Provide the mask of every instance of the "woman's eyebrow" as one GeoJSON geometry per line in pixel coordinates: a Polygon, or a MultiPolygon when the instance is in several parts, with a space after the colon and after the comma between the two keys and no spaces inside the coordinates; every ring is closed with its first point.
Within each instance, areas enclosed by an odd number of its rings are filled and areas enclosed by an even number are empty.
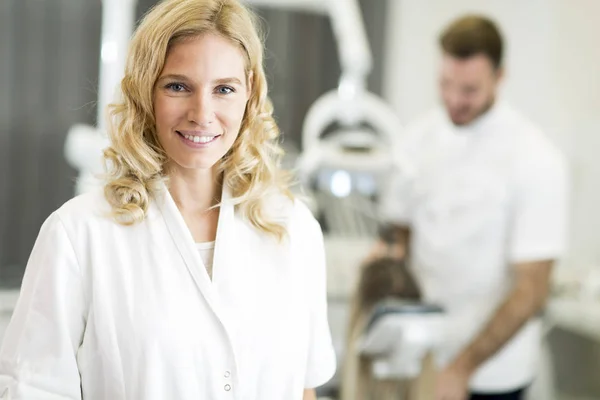
{"type": "Polygon", "coordinates": [[[158,81],[169,80],[174,80],[189,81],[189,79],[187,76],[179,74],[166,74],[168,75],[161,76],[158,80],[158,81]]]}

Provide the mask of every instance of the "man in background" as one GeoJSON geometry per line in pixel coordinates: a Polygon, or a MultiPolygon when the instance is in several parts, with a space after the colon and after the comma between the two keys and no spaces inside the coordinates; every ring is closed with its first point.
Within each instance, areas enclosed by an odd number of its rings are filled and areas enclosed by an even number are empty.
{"type": "Polygon", "coordinates": [[[496,25],[489,19],[479,16],[466,16],[451,23],[440,36],[442,55],[439,84],[443,106],[432,111],[409,127],[402,138],[398,158],[401,168],[394,176],[390,191],[384,202],[383,213],[402,238],[399,254],[406,253],[425,300],[442,306],[448,315],[448,328],[439,360],[442,366],[436,387],[436,400],[519,400],[535,377],[541,341],[541,322],[539,316],[547,298],[552,267],[564,251],[567,220],[567,173],[564,158],[539,129],[498,97],[498,90],[504,74],[502,37],[496,25]]]}

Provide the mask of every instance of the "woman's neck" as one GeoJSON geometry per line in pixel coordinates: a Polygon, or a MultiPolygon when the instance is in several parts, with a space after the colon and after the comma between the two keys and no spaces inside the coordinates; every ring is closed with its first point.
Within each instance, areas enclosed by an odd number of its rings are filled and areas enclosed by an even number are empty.
{"type": "Polygon", "coordinates": [[[191,169],[173,168],[169,173],[169,191],[180,211],[184,214],[192,215],[206,213],[209,208],[217,204],[221,201],[222,186],[222,179],[221,174],[217,173],[214,169],[191,169]]]}

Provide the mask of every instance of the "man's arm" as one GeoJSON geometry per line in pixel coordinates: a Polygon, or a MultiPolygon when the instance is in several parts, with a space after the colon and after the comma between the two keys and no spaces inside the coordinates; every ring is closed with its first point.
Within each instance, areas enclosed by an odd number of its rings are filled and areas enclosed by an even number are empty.
{"type": "Polygon", "coordinates": [[[303,395],[303,400],[316,400],[316,393],[315,389],[305,389],[303,395]]]}
{"type": "Polygon", "coordinates": [[[511,226],[506,252],[507,259],[513,262],[514,283],[510,293],[478,335],[440,375],[437,387],[437,399],[452,400],[463,400],[468,398],[468,387],[470,378],[477,368],[497,352],[533,316],[542,308],[549,291],[549,279],[554,260],[564,254],[567,234],[568,214],[569,175],[565,159],[557,152],[549,151],[520,156],[516,165],[517,169],[511,226]],[[538,260],[535,262],[521,262],[521,260],[538,260]]]}
{"type": "Polygon", "coordinates": [[[504,302],[497,310],[480,334],[459,354],[454,363],[472,373],[483,363],[492,356],[506,344],[526,323],[530,319],[543,308],[549,291],[551,270],[554,260],[539,261],[515,264],[515,283],[511,292],[504,302]]]}
{"type": "Polygon", "coordinates": [[[442,371],[438,378],[436,399],[451,400],[463,400],[467,398],[468,385],[470,378],[477,368],[504,346],[544,305],[549,291],[551,270],[554,263],[553,259],[535,262],[519,263],[514,266],[515,278],[515,283],[511,292],[493,315],[491,319],[483,329],[476,337],[455,359],[446,369],[442,371]]]}

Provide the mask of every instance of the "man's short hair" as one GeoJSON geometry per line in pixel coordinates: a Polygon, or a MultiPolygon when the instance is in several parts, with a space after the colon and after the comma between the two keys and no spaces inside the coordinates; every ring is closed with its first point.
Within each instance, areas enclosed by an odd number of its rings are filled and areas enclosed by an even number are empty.
{"type": "Polygon", "coordinates": [[[499,68],[502,64],[503,52],[503,41],[502,36],[496,24],[488,18],[477,15],[467,15],[456,20],[446,27],[440,36],[439,42],[443,50],[450,55],[462,59],[469,58],[478,54],[482,54],[488,57],[495,68],[499,68]]]}

